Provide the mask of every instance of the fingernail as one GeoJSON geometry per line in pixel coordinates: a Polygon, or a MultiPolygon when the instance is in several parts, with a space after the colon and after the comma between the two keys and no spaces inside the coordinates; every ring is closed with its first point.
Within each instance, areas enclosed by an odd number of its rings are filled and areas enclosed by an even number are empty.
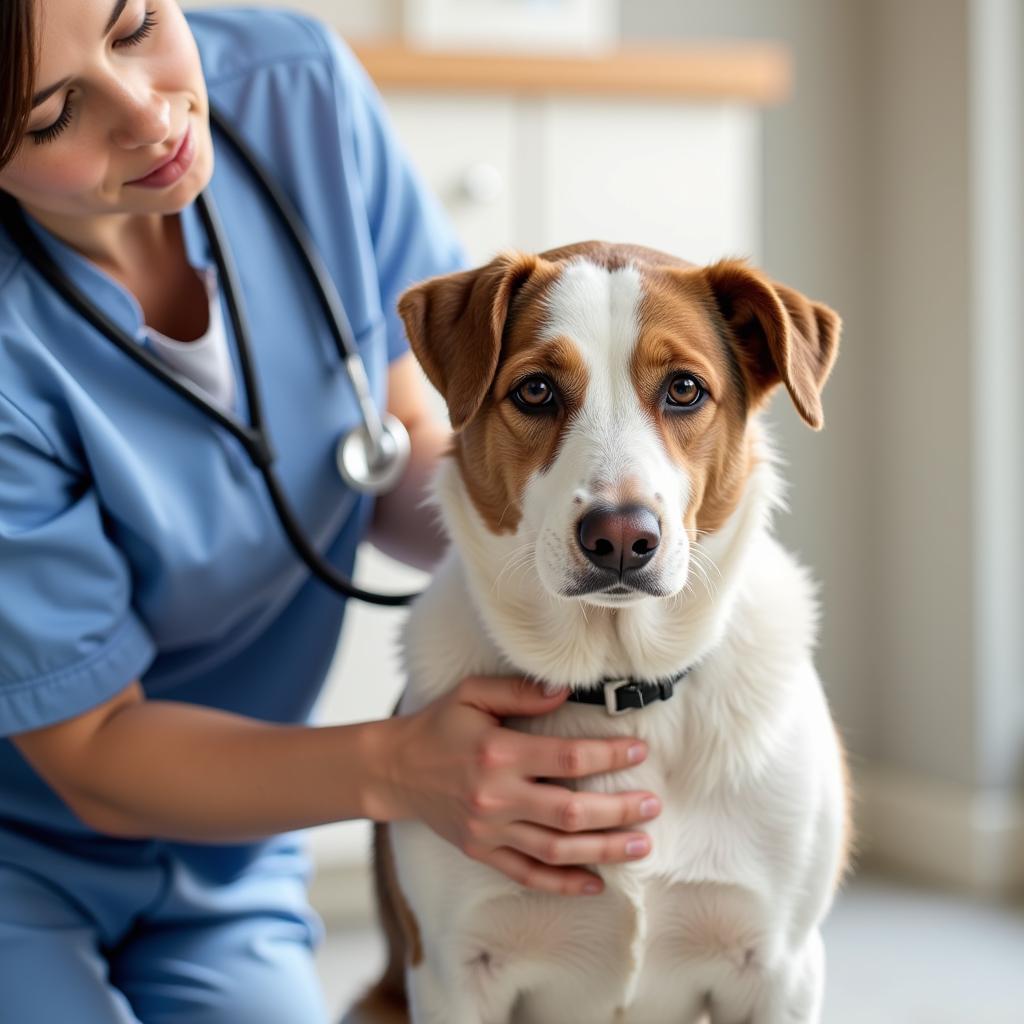
{"type": "Polygon", "coordinates": [[[648,840],[639,838],[628,841],[626,845],[625,850],[628,856],[640,856],[647,853],[649,848],[648,840]]]}
{"type": "Polygon", "coordinates": [[[634,744],[628,749],[627,756],[629,763],[636,763],[643,759],[645,755],[645,748],[643,744],[634,744]]]}
{"type": "Polygon", "coordinates": [[[658,814],[660,807],[659,801],[655,798],[648,798],[643,800],[640,806],[640,810],[643,817],[650,818],[658,814]]]}
{"type": "Polygon", "coordinates": [[[592,895],[600,893],[602,888],[601,884],[595,881],[586,883],[583,887],[583,893],[592,895]]]}

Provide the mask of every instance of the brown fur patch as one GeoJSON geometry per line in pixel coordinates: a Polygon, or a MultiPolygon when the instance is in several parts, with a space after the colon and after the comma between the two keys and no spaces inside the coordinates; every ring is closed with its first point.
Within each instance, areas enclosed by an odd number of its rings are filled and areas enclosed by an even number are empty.
{"type": "Polygon", "coordinates": [[[539,302],[529,307],[514,323],[506,341],[506,350],[489,398],[478,415],[457,438],[455,450],[463,478],[476,508],[492,533],[514,532],[520,519],[523,494],[529,477],[551,465],[556,457],[566,427],[581,406],[586,392],[588,373],[578,349],[569,339],[556,338],[542,344],[537,341],[544,304],[539,302]],[[561,397],[556,413],[529,415],[519,410],[508,395],[523,378],[541,373],[553,382],[561,397]]]}
{"type": "Polygon", "coordinates": [[[518,253],[504,253],[484,267],[434,278],[408,289],[400,298],[398,306],[412,349],[431,382],[445,398],[453,428],[457,430],[472,419],[486,395],[498,364],[509,310],[517,291],[538,269],[538,257],[518,253]]]}
{"type": "Polygon", "coordinates": [[[364,995],[351,1009],[339,1024],[409,1024],[411,1018],[406,1001],[396,1002],[388,992],[376,987],[364,995]]]}
{"type": "Polygon", "coordinates": [[[852,868],[852,863],[856,849],[856,839],[853,812],[855,797],[845,745],[837,726],[833,722],[833,728],[839,753],[843,793],[843,825],[840,852],[835,879],[834,886],[839,886],[852,868]]]}
{"type": "Polygon", "coordinates": [[[697,272],[678,273],[650,267],[644,274],[644,294],[639,313],[639,334],[629,367],[638,398],[656,426],[667,453],[676,464],[685,467],[692,487],[691,499],[685,514],[685,528],[692,539],[720,528],[736,508],[754,463],[746,433],[748,413],[744,389],[736,387],[737,375],[727,344],[722,340],[708,307],[706,288],[697,272]],[[707,390],[708,398],[694,411],[665,409],[666,381],[678,372],[691,372],[707,390]]]}
{"type": "Polygon", "coordinates": [[[839,315],[823,304],[812,302],[795,290],[772,282],[740,260],[722,260],[700,271],[720,314],[748,389],[752,408],[756,408],[779,383],[785,384],[798,412],[813,429],[823,427],[821,392],[837,356],[840,327],[839,315]]]}

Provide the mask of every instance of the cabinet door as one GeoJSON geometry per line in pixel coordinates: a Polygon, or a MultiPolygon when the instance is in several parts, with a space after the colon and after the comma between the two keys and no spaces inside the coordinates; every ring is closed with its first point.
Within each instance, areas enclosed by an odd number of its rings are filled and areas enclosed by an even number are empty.
{"type": "Polygon", "coordinates": [[[513,220],[512,155],[516,105],[511,97],[482,97],[463,94],[428,94],[388,91],[383,95],[398,135],[429,187],[441,199],[452,218],[472,263],[487,262],[499,248],[511,244],[513,220]]]}
{"type": "Polygon", "coordinates": [[[760,139],[756,112],[733,105],[684,105],[666,102],[599,99],[555,99],[537,104],[537,169],[534,202],[539,213],[534,226],[539,233],[538,244],[547,247],[591,238],[648,245],[700,263],[731,255],[757,256],[760,176],[760,139]]]}

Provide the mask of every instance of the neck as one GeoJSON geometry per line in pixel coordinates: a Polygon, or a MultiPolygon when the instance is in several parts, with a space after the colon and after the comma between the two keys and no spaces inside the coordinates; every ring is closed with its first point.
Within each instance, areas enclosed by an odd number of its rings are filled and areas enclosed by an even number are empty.
{"type": "Polygon", "coordinates": [[[143,265],[157,264],[166,253],[181,244],[179,217],[160,214],[107,214],[95,217],[68,217],[26,206],[26,211],[51,233],[113,276],[121,279],[132,276],[143,265]]]}
{"type": "Polygon", "coordinates": [[[489,633],[511,665],[523,672],[571,686],[587,685],[610,676],[668,677],[700,660],[719,643],[725,631],[743,573],[745,555],[767,530],[769,513],[778,503],[778,482],[766,447],[735,510],[722,528],[698,542],[691,557],[707,572],[691,571],[691,582],[681,594],[665,599],[649,599],[621,609],[609,609],[557,598],[548,593],[534,574],[516,568],[528,539],[519,532],[514,537],[498,537],[488,531],[473,505],[453,459],[447,461],[437,480],[437,496],[451,535],[460,538],[459,555],[474,602],[489,633]]]}

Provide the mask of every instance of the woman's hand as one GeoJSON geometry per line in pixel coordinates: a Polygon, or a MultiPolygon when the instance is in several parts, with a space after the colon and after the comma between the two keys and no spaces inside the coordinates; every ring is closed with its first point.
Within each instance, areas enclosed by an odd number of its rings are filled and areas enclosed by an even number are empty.
{"type": "Polygon", "coordinates": [[[643,831],[623,831],[623,827],[655,817],[660,811],[660,801],[650,792],[607,794],[580,792],[535,780],[576,778],[625,768],[646,758],[646,745],[632,738],[574,739],[531,735],[500,726],[499,718],[544,715],[563,704],[567,691],[548,697],[537,684],[513,678],[469,677],[454,690],[412,715],[391,720],[394,727],[384,819],[417,817],[467,855],[497,869],[529,888],[567,894],[601,892],[601,878],[575,865],[621,862],[647,856],[651,839],[643,831]]]}

